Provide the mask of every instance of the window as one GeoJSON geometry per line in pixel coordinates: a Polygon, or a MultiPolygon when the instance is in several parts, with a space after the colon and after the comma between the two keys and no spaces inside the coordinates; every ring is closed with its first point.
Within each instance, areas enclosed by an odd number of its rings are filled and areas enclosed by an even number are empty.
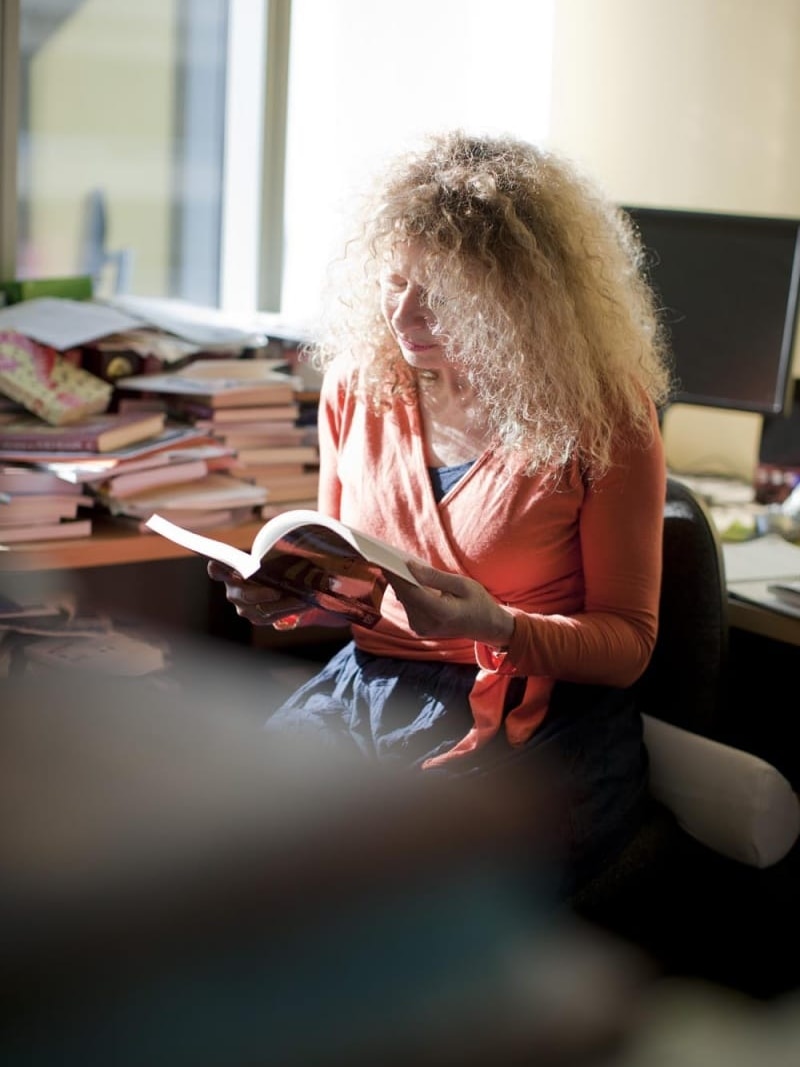
{"type": "Polygon", "coordinates": [[[15,218],[10,219],[8,190],[3,197],[0,231],[16,230],[13,268],[18,278],[93,273],[101,296],[110,291],[180,298],[252,316],[258,307],[302,320],[312,312],[324,269],[340,238],[347,205],[381,157],[426,130],[455,125],[486,131],[509,131],[539,142],[548,134],[552,0],[408,0],[401,5],[362,0],[124,0],[13,0],[3,5],[5,38],[16,31],[8,12],[19,11],[16,41],[0,40],[6,70],[11,57],[17,64],[16,172],[2,176],[16,185],[15,218]]]}
{"type": "Polygon", "coordinates": [[[376,3],[372,0],[293,0],[290,41],[282,311],[303,316],[345,222],[348,200],[363,185],[364,175],[389,153],[428,130],[453,126],[484,132],[512,132],[533,141],[544,141],[549,131],[553,0],[406,0],[402,3],[376,3]]]}
{"type": "Polygon", "coordinates": [[[20,11],[20,71],[18,161],[17,276],[40,277],[91,272],[102,287],[155,295],[180,295],[199,302],[217,303],[219,277],[227,0],[136,0],[22,0],[20,11]]]}

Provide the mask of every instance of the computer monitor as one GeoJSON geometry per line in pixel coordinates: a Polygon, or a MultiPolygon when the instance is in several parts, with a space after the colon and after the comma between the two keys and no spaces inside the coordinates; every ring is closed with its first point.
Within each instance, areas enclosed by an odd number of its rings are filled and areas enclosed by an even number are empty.
{"type": "Polygon", "coordinates": [[[647,251],[649,278],[657,292],[672,351],[675,382],[674,402],[778,415],[788,410],[793,348],[800,302],[800,219],[723,214],[684,210],[626,206],[625,210],[636,223],[647,251]]]}

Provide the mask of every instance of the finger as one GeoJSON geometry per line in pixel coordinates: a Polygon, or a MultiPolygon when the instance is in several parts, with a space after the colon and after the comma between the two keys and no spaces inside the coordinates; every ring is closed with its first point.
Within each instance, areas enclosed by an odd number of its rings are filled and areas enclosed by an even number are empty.
{"type": "Polygon", "coordinates": [[[414,576],[426,588],[456,595],[464,595],[464,580],[463,576],[452,574],[415,561],[408,561],[408,568],[414,576]]]}

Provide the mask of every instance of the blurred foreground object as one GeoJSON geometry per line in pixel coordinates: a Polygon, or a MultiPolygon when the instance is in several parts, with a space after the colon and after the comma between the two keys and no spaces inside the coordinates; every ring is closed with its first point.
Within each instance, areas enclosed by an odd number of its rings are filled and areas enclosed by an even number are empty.
{"type": "Polygon", "coordinates": [[[557,812],[548,810],[543,783],[512,783],[506,790],[431,776],[412,777],[293,742],[284,744],[260,729],[255,705],[269,699],[268,671],[247,677],[242,662],[197,652],[190,688],[136,678],[26,677],[6,682],[0,714],[0,1045],[4,1067],[64,1067],[69,1065],[207,1067],[329,1065],[570,1063],[612,1045],[626,1028],[644,969],[638,956],[591,937],[559,914],[552,900],[555,866],[546,844],[557,812]],[[540,833],[531,841],[531,804],[541,808],[540,833]]]}

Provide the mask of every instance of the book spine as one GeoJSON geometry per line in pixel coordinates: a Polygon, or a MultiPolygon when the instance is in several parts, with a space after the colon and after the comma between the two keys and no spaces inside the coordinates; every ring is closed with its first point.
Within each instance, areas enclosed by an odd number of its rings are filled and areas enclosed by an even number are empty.
{"type": "Polygon", "coordinates": [[[72,431],[66,432],[62,431],[58,435],[52,434],[44,434],[40,436],[33,434],[28,436],[16,435],[7,439],[3,437],[0,431],[0,448],[29,452],[41,452],[50,453],[59,451],[70,452],[91,452],[97,450],[97,439],[95,435],[72,431]]]}

